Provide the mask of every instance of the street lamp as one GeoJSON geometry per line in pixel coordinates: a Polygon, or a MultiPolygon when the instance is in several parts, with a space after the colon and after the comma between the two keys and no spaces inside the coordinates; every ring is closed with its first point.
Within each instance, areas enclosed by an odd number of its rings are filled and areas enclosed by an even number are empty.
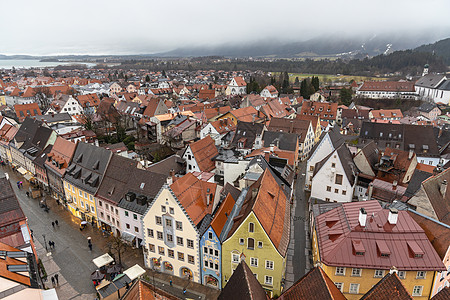
{"type": "Polygon", "coordinates": [[[44,243],[46,251],[48,252],[47,245],[45,237],[45,234],[42,234],[42,235],[44,239],[44,243]]]}

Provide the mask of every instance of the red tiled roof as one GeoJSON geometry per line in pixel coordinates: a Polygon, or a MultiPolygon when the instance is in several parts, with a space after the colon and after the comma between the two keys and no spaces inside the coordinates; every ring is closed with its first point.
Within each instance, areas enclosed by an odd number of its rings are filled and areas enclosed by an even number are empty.
{"type": "MultiPolygon", "coordinates": [[[[13,272],[8,269],[9,266],[20,265],[26,265],[28,264],[17,259],[8,256],[0,258],[0,277],[2,277],[31,287],[31,282],[29,277],[24,275],[19,272],[13,272]]],[[[4,251],[13,252],[22,252],[15,248],[0,242],[0,250],[4,251]]]]}
{"type": "Polygon", "coordinates": [[[235,199],[233,199],[230,192],[217,210],[213,219],[210,224],[218,237],[221,233],[223,228],[227,220],[229,215],[230,215],[235,203],[235,199]]]}
{"type": "Polygon", "coordinates": [[[300,114],[304,115],[319,116],[321,120],[334,120],[336,119],[337,109],[338,104],[336,103],[317,102],[313,101],[304,101],[302,105],[300,114]]]}
{"type": "Polygon", "coordinates": [[[336,266],[381,269],[389,269],[394,266],[401,270],[440,270],[445,269],[443,264],[427,237],[424,231],[409,215],[406,211],[398,211],[398,222],[394,225],[387,222],[389,210],[382,209],[378,201],[345,203],[339,207],[317,216],[315,221],[321,260],[327,265],[336,266]],[[365,250],[364,255],[356,255],[353,245],[354,240],[360,240],[365,250]],[[367,212],[367,219],[365,228],[361,227],[358,221],[361,207],[367,212]],[[423,257],[414,257],[413,252],[417,245],[423,253],[423,257]],[[329,217],[340,220],[332,224],[325,222],[329,217]],[[381,252],[389,252],[387,257],[381,257],[381,252]],[[409,242],[414,241],[416,245],[409,242]]]}
{"type": "Polygon", "coordinates": [[[193,222],[197,225],[202,220],[207,213],[211,214],[217,185],[216,183],[211,183],[200,180],[190,173],[188,173],[177,180],[170,186],[172,190],[193,222]],[[207,202],[207,194],[211,194],[209,206],[207,202]]]}
{"type": "Polygon", "coordinates": [[[37,103],[31,103],[27,104],[21,104],[23,105],[18,104],[14,105],[14,109],[16,113],[16,115],[19,120],[19,122],[21,122],[28,116],[33,116],[42,115],[41,111],[37,103]]]}
{"type": "Polygon", "coordinates": [[[218,155],[218,151],[213,140],[209,135],[204,138],[189,145],[190,148],[201,171],[205,172],[209,172],[215,168],[215,164],[212,158],[218,155]]]}
{"type": "Polygon", "coordinates": [[[212,126],[217,130],[219,134],[222,134],[230,131],[234,131],[236,129],[236,125],[228,118],[224,119],[222,119],[212,122],[211,123],[212,126]]]}
{"type": "Polygon", "coordinates": [[[378,110],[374,110],[370,111],[370,114],[372,114],[373,118],[377,119],[390,118],[403,118],[403,115],[400,109],[391,109],[387,110],[385,109],[382,109],[378,110]]]}
{"type": "Polygon", "coordinates": [[[64,174],[65,170],[68,166],[75,151],[76,144],[70,141],[58,136],[50,152],[47,156],[53,160],[59,161],[60,166],[62,162],[62,168],[57,167],[50,161],[45,161],[45,165],[50,168],[62,175],[64,174]]]}
{"type": "Polygon", "coordinates": [[[414,82],[409,82],[387,81],[367,81],[363,83],[363,84],[359,89],[359,91],[382,91],[403,92],[415,92],[414,82]]]}
{"type": "Polygon", "coordinates": [[[89,94],[83,95],[79,95],[76,97],[78,101],[81,105],[83,107],[87,107],[87,103],[89,103],[89,106],[92,107],[96,107],[99,105],[100,101],[97,94],[93,93],[89,94]]]}
{"type": "Polygon", "coordinates": [[[282,300],[313,299],[328,300],[336,299],[345,300],[346,298],[337,287],[336,287],[334,283],[320,267],[316,267],[312,269],[295,283],[288,289],[282,293],[282,295],[277,299],[282,300]]]}
{"type": "Polygon", "coordinates": [[[234,79],[238,86],[245,86],[247,85],[245,81],[242,77],[238,76],[236,77],[234,77],[234,79]]]}

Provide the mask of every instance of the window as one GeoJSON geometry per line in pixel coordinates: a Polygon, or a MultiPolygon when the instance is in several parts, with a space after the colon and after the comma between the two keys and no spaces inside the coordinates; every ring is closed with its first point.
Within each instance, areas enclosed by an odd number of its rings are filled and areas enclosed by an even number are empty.
{"type": "Polygon", "coordinates": [[[398,275],[400,279],[405,279],[406,277],[406,271],[398,271],[398,275]]]}
{"type": "Polygon", "coordinates": [[[352,283],[350,284],[349,293],[355,294],[358,294],[359,290],[359,284],[352,283]]]}
{"type": "Polygon", "coordinates": [[[219,251],[218,250],[214,250],[214,251],[215,254],[214,254],[217,258],[219,255],[219,251]]]}
{"type": "Polygon", "coordinates": [[[104,213],[102,212],[100,212],[100,215],[103,220],[104,218],[104,213]]]}
{"type": "Polygon", "coordinates": [[[422,294],[423,286],[414,286],[412,296],[422,296],[422,294]]]}
{"type": "Polygon", "coordinates": [[[332,163],[331,167],[334,168],[336,167],[336,164],[334,163],[332,163]]]}
{"type": "Polygon", "coordinates": [[[274,268],[274,262],[269,260],[266,260],[265,263],[265,268],[269,270],[273,270],[274,268]]]}
{"type": "Polygon", "coordinates": [[[208,232],[208,237],[210,240],[213,239],[213,235],[212,232],[208,232]]]}
{"type": "Polygon", "coordinates": [[[425,279],[426,271],[418,271],[416,277],[416,279],[425,279]]]}
{"type": "Polygon", "coordinates": [[[252,238],[248,238],[248,243],[247,248],[253,250],[254,248],[254,239],[252,238]]]}
{"type": "Polygon", "coordinates": [[[155,245],[151,244],[149,244],[149,251],[154,252],[155,252],[155,245]]]}
{"type": "Polygon", "coordinates": [[[244,245],[244,239],[242,238],[239,239],[239,244],[242,245],[244,245]]]}
{"type": "Polygon", "coordinates": [[[262,248],[263,246],[263,242],[262,241],[258,241],[258,248],[262,248]]]}
{"type": "Polygon", "coordinates": [[[83,191],[79,190],[79,196],[82,197],[82,192],[83,191]]]}
{"type": "Polygon", "coordinates": [[[99,206],[102,207],[102,201],[99,201],[99,206]]]}
{"type": "Polygon", "coordinates": [[[133,219],[136,220],[137,220],[137,214],[133,214],[133,219]]]}
{"type": "Polygon", "coordinates": [[[273,277],[271,276],[267,276],[266,274],[265,279],[265,281],[264,281],[266,285],[272,285],[273,283],[273,277]]]}
{"type": "Polygon", "coordinates": [[[346,191],[344,190],[342,190],[342,195],[346,195],[346,191]]]}
{"type": "Polygon", "coordinates": [[[181,231],[182,229],[182,222],[178,221],[176,221],[176,229],[181,231]]]}
{"type": "Polygon", "coordinates": [[[180,252],[178,252],[178,260],[183,261],[184,261],[184,253],[180,252]]]}
{"type": "Polygon", "coordinates": [[[209,250],[209,254],[212,255],[213,255],[213,249],[211,247],[209,250]]]}
{"type": "Polygon", "coordinates": [[[374,277],[376,278],[380,278],[384,276],[384,270],[375,270],[375,272],[374,277]]]}
{"type": "Polygon", "coordinates": [[[164,214],[166,211],[166,206],[161,205],[163,206],[161,206],[161,210],[164,214]]]}
{"type": "Polygon", "coordinates": [[[177,237],[177,245],[182,246],[183,246],[183,238],[181,237],[177,237]]]}
{"type": "Polygon", "coordinates": [[[173,242],[173,235],[171,234],[167,234],[167,241],[169,242],[173,242]]]}
{"type": "Polygon", "coordinates": [[[194,256],[190,255],[188,255],[188,263],[193,264],[194,264],[194,256]]]}
{"type": "Polygon", "coordinates": [[[343,175],[337,174],[336,173],[335,184],[342,185],[343,179],[343,175]]]}
{"type": "Polygon", "coordinates": [[[327,186],[326,190],[328,191],[326,192],[331,192],[331,186],[327,186]]]}
{"type": "Polygon", "coordinates": [[[215,271],[216,270],[220,269],[219,268],[218,264],[214,264],[215,271]]]}
{"type": "Polygon", "coordinates": [[[138,234],[139,230],[138,227],[135,226],[134,228],[135,232],[137,232],[138,234]]]}
{"type": "Polygon", "coordinates": [[[352,272],[351,276],[356,276],[360,277],[361,275],[361,269],[359,268],[352,268],[352,272]]]}
{"type": "Polygon", "coordinates": [[[194,248],[194,244],[193,240],[187,239],[187,247],[193,249],[194,248]]]}
{"type": "Polygon", "coordinates": [[[258,267],[258,259],[256,258],[251,257],[250,260],[250,266],[254,267],[258,267]]]}
{"type": "Polygon", "coordinates": [[[148,233],[148,237],[154,237],[154,233],[152,229],[148,229],[147,231],[148,233]]]}
{"type": "Polygon", "coordinates": [[[168,249],[168,257],[170,258],[174,258],[174,251],[170,249],[168,249]]]}
{"type": "Polygon", "coordinates": [[[162,218],[158,216],[155,217],[156,221],[157,226],[158,225],[162,225],[162,218]]]}
{"type": "Polygon", "coordinates": [[[118,215],[118,209],[116,207],[115,212],[115,214],[118,215]]]}
{"type": "Polygon", "coordinates": [[[249,232],[252,232],[253,234],[254,230],[254,223],[249,223],[249,232]]]}
{"type": "Polygon", "coordinates": [[[83,208],[84,206],[84,202],[80,200],[81,207],[83,208]]]}
{"type": "Polygon", "coordinates": [[[335,275],[345,276],[345,267],[336,267],[336,270],[335,275]]]}
{"type": "Polygon", "coordinates": [[[163,240],[163,233],[159,231],[157,231],[157,239],[162,240],[163,240]]]}
{"type": "Polygon", "coordinates": [[[87,200],[87,193],[85,191],[84,196],[87,200]]]}
{"type": "Polygon", "coordinates": [[[239,255],[234,253],[232,255],[232,262],[235,263],[239,263],[239,255]]]}
{"type": "Polygon", "coordinates": [[[314,166],[310,166],[310,171],[314,171],[314,166]]]}
{"type": "Polygon", "coordinates": [[[130,224],[126,223],[126,228],[129,229],[130,229],[130,224]]]}
{"type": "Polygon", "coordinates": [[[334,192],[335,193],[339,193],[339,189],[335,189],[334,192]]]}
{"type": "Polygon", "coordinates": [[[158,246],[158,252],[160,255],[164,255],[165,254],[164,247],[158,246]]]}
{"type": "Polygon", "coordinates": [[[172,214],[174,214],[174,209],[175,208],[171,207],[169,209],[170,214],[174,215],[172,214]]]}

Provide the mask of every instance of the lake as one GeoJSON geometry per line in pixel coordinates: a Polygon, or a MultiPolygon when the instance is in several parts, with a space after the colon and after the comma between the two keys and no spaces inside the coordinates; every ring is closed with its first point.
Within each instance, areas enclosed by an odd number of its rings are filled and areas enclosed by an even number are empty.
{"type": "Polygon", "coordinates": [[[10,69],[14,66],[16,69],[23,68],[35,68],[54,67],[59,65],[82,64],[87,65],[87,67],[92,67],[96,65],[95,63],[75,62],[42,62],[38,60],[0,60],[0,69],[10,69]]]}

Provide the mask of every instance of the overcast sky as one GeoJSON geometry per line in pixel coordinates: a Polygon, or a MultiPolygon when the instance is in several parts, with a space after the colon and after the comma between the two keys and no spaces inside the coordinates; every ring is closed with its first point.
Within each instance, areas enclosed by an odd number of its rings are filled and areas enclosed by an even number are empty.
{"type": "Polygon", "coordinates": [[[60,54],[132,54],[161,52],[180,47],[190,47],[259,41],[269,39],[280,41],[300,41],[326,34],[359,34],[370,35],[391,32],[403,32],[411,34],[428,30],[432,33],[438,31],[440,37],[450,37],[450,0],[326,0],[320,1],[306,0],[227,0],[128,0],[124,1],[108,0],[0,0],[0,54],[28,54],[37,55],[60,54]]]}

